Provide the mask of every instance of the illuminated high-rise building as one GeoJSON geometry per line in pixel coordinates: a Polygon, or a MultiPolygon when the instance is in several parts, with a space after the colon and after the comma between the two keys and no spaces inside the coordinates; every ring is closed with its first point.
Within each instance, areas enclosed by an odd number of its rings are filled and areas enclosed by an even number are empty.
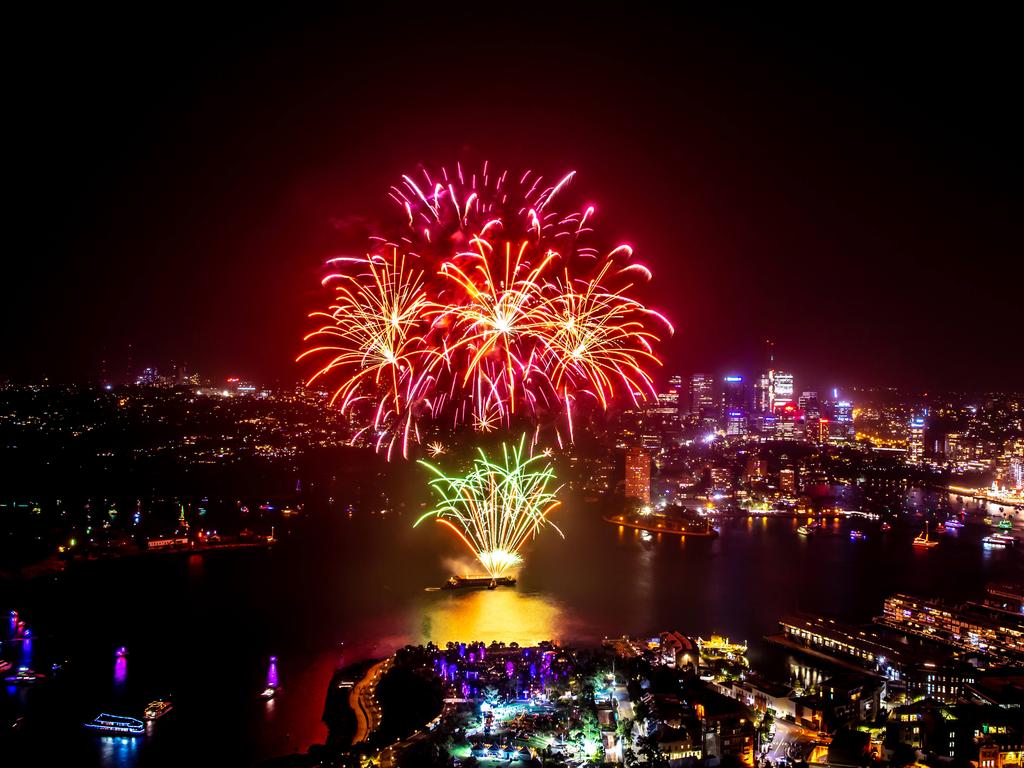
{"type": "Polygon", "coordinates": [[[1010,458],[1009,479],[1009,487],[1019,492],[1024,489],[1024,458],[1017,456],[1010,458]]]}
{"type": "Polygon", "coordinates": [[[811,391],[803,391],[797,400],[798,406],[801,410],[808,411],[808,406],[811,405],[816,409],[818,401],[818,396],[817,392],[811,391]]]}
{"type": "Polygon", "coordinates": [[[790,468],[784,468],[780,470],[780,478],[779,485],[780,491],[793,495],[796,491],[796,474],[794,469],[790,468]]]}
{"type": "Polygon", "coordinates": [[[678,416],[684,416],[689,410],[689,405],[684,394],[683,389],[682,376],[677,374],[669,377],[669,393],[674,393],[678,416]]]}
{"type": "Polygon", "coordinates": [[[706,411],[714,409],[713,382],[712,377],[698,373],[690,376],[690,413],[701,417],[706,411]]]}
{"type": "Polygon", "coordinates": [[[746,413],[741,410],[732,410],[727,412],[725,419],[725,431],[727,436],[736,437],[745,437],[748,433],[748,425],[746,413]]]}
{"type": "Polygon", "coordinates": [[[923,461],[924,447],[924,435],[926,423],[924,418],[919,416],[915,416],[910,419],[908,430],[907,445],[907,453],[906,458],[909,463],[919,464],[923,461]]]}
{"type": "Polygon", "coordinates": [[[727,492],[732,490],[732,472],[730,468],[716,466],[709,469],[709,485],[712,490],[723,491],[727,492]]]}
{"type": "Polygon", "coordinates": [[[731,410],[746,410],[747,405],[746,384],[743,376],[737,375],[728,375],[723,377],[721,388],[721,412],[724,414],[731,410]]]}
{"type": "Polygon", "coordinates": [[[773,371],[765,371],[760,374],[755,385],[754,401],[756,412],[760,414],[769,413],[772,411],[773,397],[772,385],[773,371]]]}
{"type": "Polygon", "coordinates": [[[625,471],[625,490],[624,494],[627,499],[635,499],[640,501],[645,505],[650,504],[650,482],[651,458],[649,453],[641,447],[635,447],[628,450],[626,454],[625,471]]]}
{"type": "Polygon", "coordinates": [[[793,374],[779,371],[774,371],[773,380],[773,407],[777,408],[793,401],[794,387],[794,378],[793,374]]]}

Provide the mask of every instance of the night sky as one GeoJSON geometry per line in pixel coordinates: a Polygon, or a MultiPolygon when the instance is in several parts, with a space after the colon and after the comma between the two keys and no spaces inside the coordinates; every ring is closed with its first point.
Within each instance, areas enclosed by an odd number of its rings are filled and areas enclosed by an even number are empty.
{"type": "Polygon", "coordinates": [[[95,380],[105,357],[113,373],[124,368],[129,343],[137,366],[184,362],[198,372],[288,382],[303,374],[293,362],[308,324],[304,315],[325,300],[318,281],[322,262],[340,248],[335,222],[389,215],[388,185],[413,168],[489,159],[498,166],[577,172],[576,190],[595,201],[606,242],[628,240],[657,276],[647,298],[674,319],[679,333],[667,348],[668,371],[752,372],[763,363],[763,340],[775,338],[779,366],[795,370],[798,388],[870,383],[922,388],[1021,389],[1024,335],[1024,139],[1020,17],[911,15],[733,15],[704,17],[594,15],[582,4],[561,17],[541,5],[512,6],[507,15],[484,16],[435,3],[412,15],[390,7],[378,15],[324,17],[95,15],[22,17],[8,22],[8,165],[13,171],[3,318],[6,340],[0,377],[95,380]]]}

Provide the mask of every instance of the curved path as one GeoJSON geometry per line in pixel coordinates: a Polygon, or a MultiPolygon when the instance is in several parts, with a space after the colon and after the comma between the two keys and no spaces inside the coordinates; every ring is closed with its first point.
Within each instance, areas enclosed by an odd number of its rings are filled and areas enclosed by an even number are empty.
{"type": "Polygon", "coordinates": [[[369,668],[363,678],[353,686],[349,699],[349,704],[355,714],[357,722],[356,732],[352,740],[353,745],[366,741],[373,732],[379,727],[381,718],[381,711],[375,697],[376,687],[381,678],[391,668],[392,660],[390,657],[369,668]]]}

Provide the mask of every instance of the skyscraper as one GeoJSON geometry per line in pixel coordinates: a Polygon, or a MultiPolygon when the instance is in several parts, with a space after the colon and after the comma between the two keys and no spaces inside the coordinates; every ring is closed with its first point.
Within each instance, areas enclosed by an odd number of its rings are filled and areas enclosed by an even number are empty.
{"type": "Polygon", "coordinates": [[[695,415],[700,416],[708,409],[713,409],[714,405],[713,386],[713,378],[704,374],[697,373],[690,376],[690,413],[695,415]]]}
{"type": "Polygon", "coordinates": [[[635,447],[627,450],[625,466],[625,498],[634,499],[641,501],[644,505],[650,504],[650,470],[651,458],[647,451],[640,447],[635,447]]]}
{"type": "Polygon", "coordinates": [[[910,419],[908,431],[907,446],[907,462],[917,464],[922,463],[924,450],[924,434],[926,423],[924,418],[919,416],[915,416],[910,419]]]}
{"type": "Polygon", "coordinates": [[[729,375],[722,378],[722,423],[728,436],[745,436],[747,432],[747,420],[748,408],[746,383],[743,377],[738,375],[729,375]]]}
{"type": "Polygon", "coordinates": [[[684,396],[683,389],[682,376],[677,374],[669,377],[669,392],[675,394],[675,402],[677,406],[677,414],[681,416],[685,415],[689,409],[689,404],[684,396]]]}
{"type": "Polygon", "coordinates": [[[794,375],[790,373],[779,371],[774,371],[773,384],[773,407],[777,408],[793,401],[794,387],[794,375]]]}

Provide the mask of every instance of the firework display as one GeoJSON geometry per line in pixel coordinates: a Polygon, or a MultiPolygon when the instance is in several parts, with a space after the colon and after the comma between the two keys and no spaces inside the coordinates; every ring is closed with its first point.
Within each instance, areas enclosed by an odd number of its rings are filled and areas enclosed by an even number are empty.
{"type": "Polygon", "coordinates": [[[559,445],[573,439],[574,421],[582,412],[605,409],[616,396],[635,402],[654,396],[649,367],[660,364],[654,345],[673,328],[666,319],[631,296],[639,282],[651,279],[647,268],[633,260],[632,248],[623,244],[604,252],[592,245],[594,206],[566,213],[557,206],[576,175],[572,172],[551,184],[535,173],[491,173],[486,162],[478,173],[422,172],[417,179],[407,175],[389,193],[401,210],[401,223],[371,238],[365,255],[333,258],[323,283],[333,291],[332,305],[311,315],[320,325],[305,338],[309,346],[300,356],[319,364],[308,383],[329,382],[332,404],[356,416],[360,432],[390,458],[397,447],[406,458],[412,445],[427,445],[436,456],[439,433],[466,427],[483,432],[529,428],[532,444],[546,438],[559,445]]]}
{"type": "Polygon", "coordinates": [[[449,528],[460,538],[491,577],[498,578],[522,562],[520,551],[524,544],[547,524],[560,533],[547,516],[561,504],[556,498],[557,489],[550,487],[555,480],[554,472],[543,455],[531,456],[524,434],[518,444],[502,444],[499,458],[491,459],[483,449],[479,449],[470,470],[464,475],[449,475],[426,461],[419,461],[435,475],[430,484],[441,499],[436,507],[419,518],[414,527],[430,517],[449,528]]]}

